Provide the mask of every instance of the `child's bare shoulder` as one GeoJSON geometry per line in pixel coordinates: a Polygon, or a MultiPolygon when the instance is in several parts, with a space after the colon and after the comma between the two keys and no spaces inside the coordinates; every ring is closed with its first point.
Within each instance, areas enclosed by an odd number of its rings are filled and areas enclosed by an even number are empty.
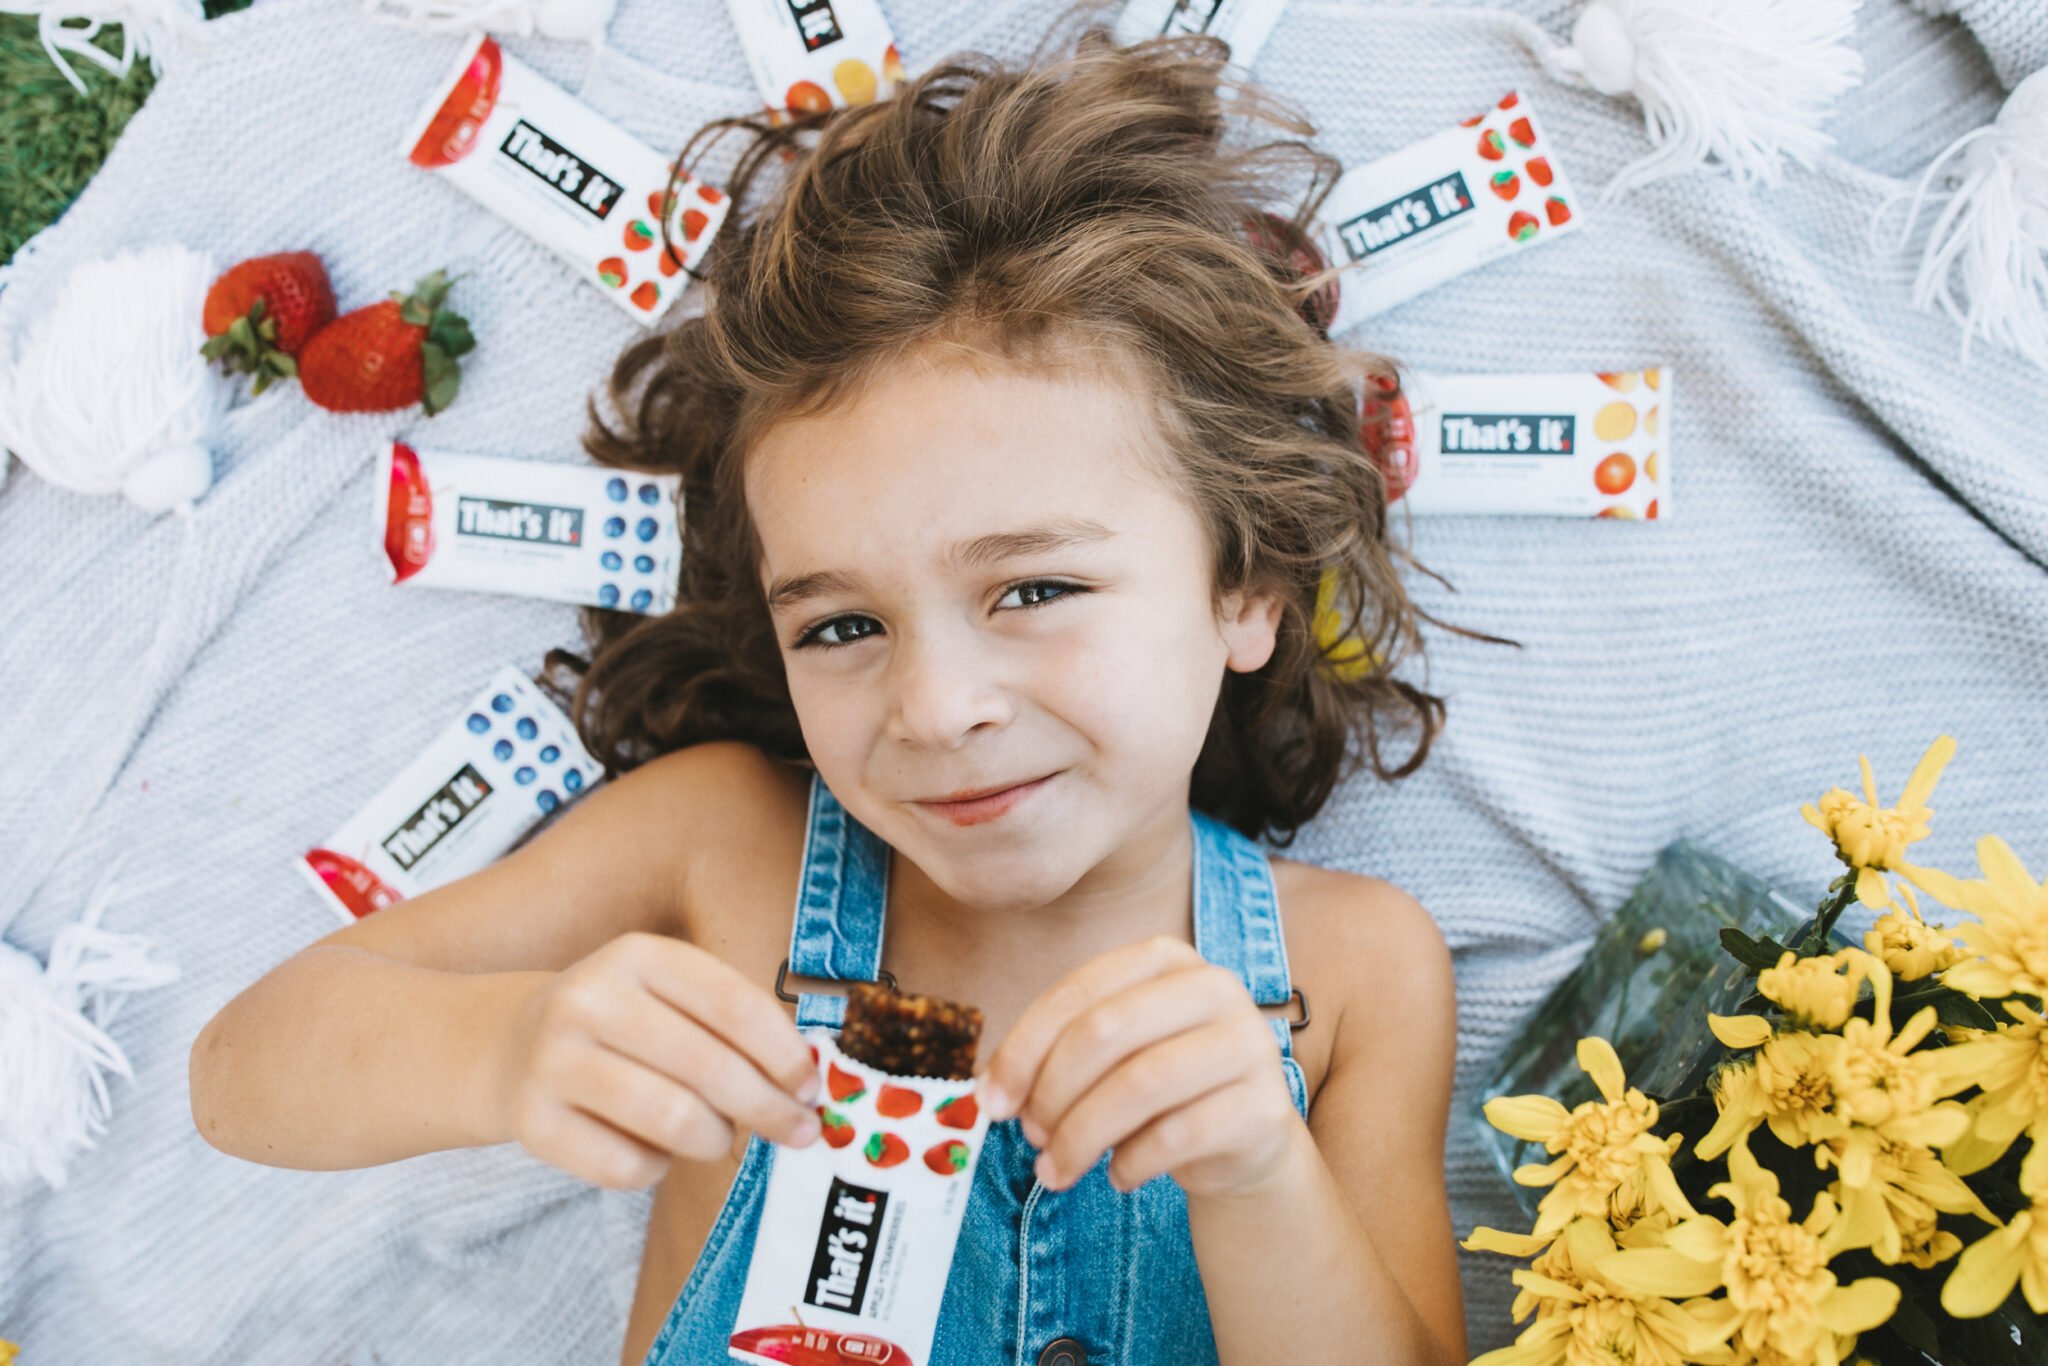
{"type": "Polygon", "coordinates": [[[724,919],[731,913],[759,919],[761,895],[778,897],[785,888],[793,896],[799,874],[808,819],[810,771],[776,759],[746,742],[724,741],[693,746],[652,760],[629,775],[641,785],[644,803],[656,820],[664,820],[682,864],[681,923],[676,927],[683,937],[708,946],[725,935],[724,919]]]}

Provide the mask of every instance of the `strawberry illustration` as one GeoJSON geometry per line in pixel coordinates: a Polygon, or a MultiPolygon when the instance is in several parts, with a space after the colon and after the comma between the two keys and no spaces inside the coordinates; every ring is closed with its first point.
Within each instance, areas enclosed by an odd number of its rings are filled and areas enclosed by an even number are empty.
{"type": "Polygon", "coordinates": [[[608,257],[599,262],[597,268],[599,276],[603,283],[612,288],[619,288],[623,286],[628,276],[628,268],[621,257],[608,257]]]}
{"type": "Polygon", "coordinates": [[[976,1099],[972,1094],[942,1100],[934,1110],[934,1118],[942,1126],[965,1130],[973,1127],[978,1117],[978,1107],[976,1099]]]}
{"type": "Polygon", "coordinates": [[[941,1175],[953,1175],[965,1169],[969,1161],[970,1151],[963,1141],[949,1139],[932,1146],[923,1154],[923,1161],[930,1170],[941,1175]]]}
{"type": "Polygon", "coordinates": [[[1519,102],[1518,93],[1511,91],[1498,102],[1496,108],[1503,110],[1515,108],[1519,102]]]}
{"type": "Polygon", "coordinates": [[[1562,225],[1571,218],[1571,209],[1563,198],[1556,196],[1549,196],[1546,201],[1545,207],[1547,216],[1551,225],[1562,225]]]}
{"type": "Polygon", "coordinates": [[[892,1118],[903,1118],[915,1114],[922,1107],[923,1095],[913,1089],[884,1084],[877,1095],[876,1109],[879,1114],[892,1118]]]}
{"type": "Polygon", "coordinates": [[[715,205],[723,201],[724,197],[723,193],[715,187],[701,183],[696,186],[697,197],[704,202],[715,205]]]}
{"type": "Polygon", "coordinates": [[[855,1129],[840,1113],[820,1105],[817,1109],[821,1124],[821,1136],[828,1145],[835,1149],[842,1148],[851,1143],[855,1136],[855,1129]]]}
{"type": "Polygon", "coordinates": [[[1534,237],[1539,230],[1540,222],[1534,215],[1526,211],[1517,211],[1509,221],[1507,229],[1509,235],[1515,242],[1524,242],[1534,237]]]}
{"type": "Polygon", "coordinates": [[[1487,161],[1501,161],[1505,155],[1505,147],[1499,131],[1487,129],[1482,134],[1477,146],[1478,155],[1487,161]]]}
{"type": "Polygon", "coordinates": [[[1508,127],[1508,137],[1515,142],[1518,147],[1525,149],[1532,147],[1536,141],[1536,137],[1531,120],[1526,117],[1515,119],[1508,127]]]}
{"type": "Polygon", "coordinates": [[[652,281],[644,281],[635,288],[630,296],[631,302],[641,310],[652,312],[659,301],[659,287],[652,281]]]}
{"type": "Polygon", "coordinates": [[[497,41],[486,36],[409,154],[411,162],[432,170],[454,164],[473,150],[478,136],[498,100],[504,62],[497,41]]]}
{"type": "Polygon", "coordinates": [[[644,220],[635,219],[628,222],[624,230],[623,238],[625,247],[631,251],[642,251],[652,246],[657,239],[653,230],[644,220]]]}
{"type": "Polygon", "coordinates": [[[1513,200],[1519,192],[1520,180],[1513,170],[1503,170],[1493,174],[1490,180],[1490,186],[1499,198],[1506,200],[1513,200]]]}
{"type": "Polygon", "coordinates": [[[865,1085],[860,1078],[841,1069],[835,1064],[828,1064],[828,1091],[833,1100],[842,1103],[851,1103],[860,1099],[865,1093],[865,1085]]]}
{"type": "Polygon", "coordinates": [[[878,1168],[887,1168],[900,1164],[909,1157],[909,1149],[903,1139],[890,1132],[877,1132],[872,1134],[862,1150],[870,1164],[878,1168]]]}
{"type": "Polygon", "coordinates": [[[657,259],[660,273],[664,278],[672,277],[684,268],[680,259],[673,249],[666,249],[660,253],[657,259]]]}
{"type": "Polygon", "coordinates": [[[387,411],[422,402],[429,417],[445,409],[457,396],[460,376],[456,358],[474,349],[474,339],[465,320],[441,307],[453,282],[439,269],[419,281],[411,295],[394,292],[390,299],[346,313],[313,336],[299,356],[300,380],[309,401],[335,412],[387,411]]]}
{"type": "Polygon", "coordinates": [[[336,310],[332,289],[321,259],[310,251],[296,251],[251,258],[228,268],[209,288],[203,307],[203,328],[209,340],[200,347],[206,359],[220,361],[228,373],[249,373],[255,376],[251,392],[260,395],[276,377],[298,374],[296,358],[312,336],[335,318],[336,310]]]}
{"type": "Polygon", "coordinates": [[[694,243],[700,236],[709,222],[708,216],[702,211],[695,208],[684,209],[682,217],[685,241],[694,243]]]}
{"type": "Polygon", "coordinates": [[[1547,187],[1552,184],[1555,173],[1545,157],[1531,158],[1525,165],[1525,171],[1538,186],[1547,187]]]}

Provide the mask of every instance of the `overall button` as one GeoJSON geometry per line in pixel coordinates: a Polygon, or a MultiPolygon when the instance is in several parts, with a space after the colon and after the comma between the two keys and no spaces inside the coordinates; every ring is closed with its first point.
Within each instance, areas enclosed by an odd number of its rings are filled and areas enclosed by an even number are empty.
{"type": "Polygon", "coordinates": [[[1081,1343],[1070,1337],[1062,1336],[1049,1343],[1038,1356],[1036,1366],[1087,1366],[1085,1351],[1081,1343]]]}

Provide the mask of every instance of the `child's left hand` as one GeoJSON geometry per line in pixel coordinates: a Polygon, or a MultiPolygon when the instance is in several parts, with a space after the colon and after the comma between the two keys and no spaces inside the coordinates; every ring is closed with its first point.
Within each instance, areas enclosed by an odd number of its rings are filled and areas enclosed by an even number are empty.
{"type": "Polygon", "coordinates": [[[1113,1186],[1126,1192],[1163,1173],[1172,1176],[1190,1197],[1247,1194],[1278,1175],[1301,1153],[1309,1132],[1294,1109],[1282,1072],[1274,1034],[1238,976],[1208,962],[1188,943],[1162,936],[1116,949],[1081,966],[1048,989],[1028,1007],[980,1071],[982,1109],[996,1121],[1018,1113],[1026,1138],[1041,1149],[1035,1174],[1048,1189],[1063,1189],[1091,1169],[1105,1151],[1115,1148],[1108,1175],[1113,1186]]]}

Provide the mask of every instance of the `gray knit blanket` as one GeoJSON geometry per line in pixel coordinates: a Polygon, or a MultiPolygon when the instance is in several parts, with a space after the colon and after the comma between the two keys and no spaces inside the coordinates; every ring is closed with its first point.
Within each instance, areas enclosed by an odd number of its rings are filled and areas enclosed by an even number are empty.
{"type": "MultiPolygon", "coordinates": [[[[54,489],[17,465],[0,499],[0,933],[41,958],[118,854],[125,870],[105,928],[151,935],[181,975],[126,998],[107,1026],[135,1069],[113,1085],[111,1126],[55,1192],[38,1183],[0,1196],[0,1330],[34,1366],[615,1361],[634,1284],[649,1197],[590,1188],[506,1145],[333,1174],[270,1169],[221,1156],[193,1130],[185,1066],[196,1031],[233,994],[336,923],[291,867],[415,754],[502,661],[535,670],[546,648],[578,640],[572,609],[518,599],[389,588],[367,525],[377,441],[409,427],[444,448],[576,460],[585,398],[638,326],[549,254],[392,150],[460,43],[368,22],[351,0],[270,0],[212,23],[170,69],[86,192],[0,293],[0,330],[19,332],[78,261],[133,244],[173,239],[229,259],[299,246],[322,253],[346,307],[445,267],[466,273],[452,299],[479,336],[459,401],[443,416],[341,419],[311,409],[289,385],[233,411],[219,446],[221,481],[186,524],[54,489]]],[[[1347,164],[1406,145],[1518,88],[1537,104],[1586,203],[1584,230],[1426,293],[1351,335],[1428,372],[1675,367],[1674,518],[1654,522],[1463,518],[1415,521],[1414,552],[1455,587],[1410,576],[1425,609],[1522,644],[1519,649],[1437,634],[1423,682],[1449,698],[1449,726],[1425,769],[1395,786],[1352,780],[1290,852],[1397,882],[1431,908],[1458,954],[1461,1035],[1448,1173],[1457,1224],[1514,1221],[1514,1203],[1478,1142],[1477,1090],[1502,1049],[1667,841],[1690,836],[1811,905],[1837,865],[1796,810],[1872,759],[1887,801],[1938,733],[1959,740],[1923,861],[1966,873],[1975,837],[1996,830],[2041,872],[2048,861],[2048,404],[2042,375],[1981,345],[1963,369],[1952,324],[1909,310],[1911,261],[1870,251],[1871,216],[1953,138],[1992,119],[2009,84],[2048,60],[2048,22],[2036,0],[1964,0],[1959,17],[1926,18],[1899,0],[1868,0],[1856,34],[1868,76],[1832,113],[1836,147],[1814,168],[1744,193],[1712,173],[1667,180],[1605,208],[1589,194],[1647,148],[1637,107],[1545,80],[1520,25],[1568,33],[1573,0],[1518,0],[1509,10],[1294,0],[1256,63],[1256,75],[1306,106],[1347,164]]],[[[758,105],[734,32],[717,0],[623,0],[604,54],[531,38],[505,46],[655,146],[672,149],[705,118],[758,105]]],[[[962,47],[1026,54],[1050,11],[1027,0],[884,0],[913,67],[962,47]]],[[[1503,1259],[1465,1261],[1474,1349],[1509,1334],[1503,1259]]]]}

